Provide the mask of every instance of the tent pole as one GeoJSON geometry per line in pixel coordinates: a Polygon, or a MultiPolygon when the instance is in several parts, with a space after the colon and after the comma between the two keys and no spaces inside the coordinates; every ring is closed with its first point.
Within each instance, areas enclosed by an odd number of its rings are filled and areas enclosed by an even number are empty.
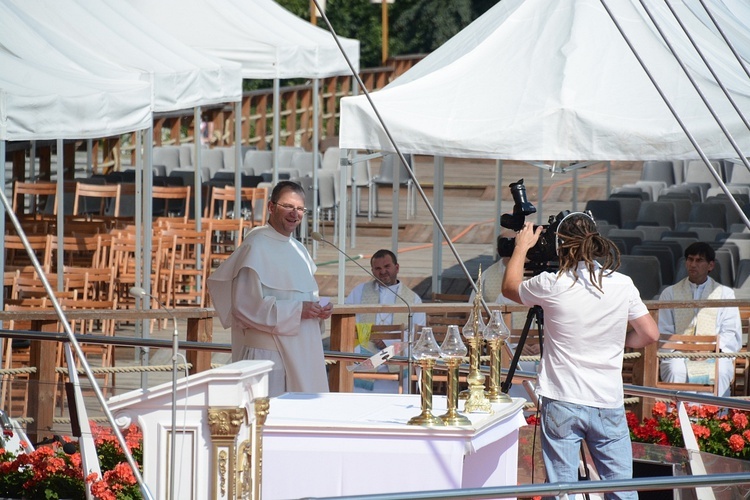
{"type": "MultiPolygon", "coordinates": [[[[346,149],[340,149],[339,166],[338,172],[339,178],[339,198],[338,209],[339,213],[337,218],[338,230],[338,244],[339,248],[345,248],[346,234],[346,222],[347,216],[346,212],[347,198],[347,174],[350,163],[350,151],[346,149]]],[[[345,257],[340,251],[338,254],[338,304],[343,304],[345,299],[345,257]]]]}
{"type": "MultiPolygon", "coordinates": [[[[56,143],[57,149],[57,164],[58,186],[58,193],[64,193],[64,179],[65,175],[64,166],[64,143],[63,139],[57,139],[56,143]]],[[[58,242],[62,242],[64,237],[64,204],[59,207],[57,218],[57,234],[58,242]]],[[[56,287],[58,291],[64,290],[64,273],[58,271],[56,287]]],[[[58,270],[63,269],[64,263],[64,252],[58,251],[56,257],[58,270]]],[[[59,198],[62,200],[62,196],[59,198]]]]}
{"type": "MultiPolygon", "coordinates": [[[[394,161],[392,183],[392,221],[391,246],[392,250],[396,255],[398,252],[398,239],[399,217],[399,205],[400,183],[400,165],[394,161]]],[[[382,163],[385,157],[381,161],[381,170],[382,168],[382,163]]]]}
{"type": "MultiPolygon", "coordinates": [[[[6,172],[6,142],[4,139],[0,139],[0,157],[3,163],[0,172],[0,186],[2,186],[3,191],[5,190],[6,172]]],[[[5,221],[6,217],[4,204],[0,208],[0,234],[5,234],[5,221]]],[[[0,276],[4,276],[5,266],[5,258],[0,259],[0,276]]],[[[0,255],[5,255],[5,238],[2,238],[0,242],[0,255]]],[[[4,310],[4,294],[0,294],[0,310],[4,310]]],[[[35,141],[32,141],[32,151],[35,151],[35,141]]],[[[3,346],[4,341],[0,341],[0,350],[3,346]]],[[[0,327],[4,327],[2,319],[0,321],[0,327]]],[[[12,342],[12,338],[5,341],[8,342],[12,342]]]]}
{"type": "Polygon", "coordinates": [[[572,196],[572,211],[577,213],[578,209],[578,169],[573,170],[572,189],[573,191],[572,196]]]}
{"type": "Polygon", "coordinates": [[[496,245],[497,239],[500,235],[502,230],[500,223],[500,215],[502,212],[502,200],[503,178],[503,160],[499,158],[496,162],[496,172],[495,195],[495,211],[494,234],[494,238],[493,245],[496,245]]]}
{"type": "MultiPolygon", "coordinates": [[[[312,115],[313,125],[313,139],[312,150],[313,154],[312,169],[313,192],[312,223],[312,228],[313,232],[319,231],[319,215],[318,211],[319,203],[318,197],[319,191],[318,159],[319,143],[319,78],[314,78],[312,83],[313,91],[313,111],[312,115]]],[[[317,256],[318,242],[312,239],[312,258],[316,260],[317,256]]]]}
{"type": "Polygon", "coordinates": [[[703,0],[699,0],[699,1],[708,15],[716,29],[721,35],[726,44],[730,49],[740,65],[748,77],[750,77],[750,69],[747,64],[741,56],[736,50],[730,39],[727,37],[724,31],[716,20],[711,12],[708,8],[703,0]]]}
{"type": "MultiPolygon", "coordinates": [[[[444,213],[444,174],[445,158],[441,156],[434,156],[434,168],[433,181],[434,185],[433,194],[433,202],[437,216],[442,220],[444,213]]],[[[432,294],[442,292],[442,248],[441,236],[436,224],[433,222],[433,253],[432,286],[432,294]]]]}
{"type": "Polygon", "coordinates": [[[279,159],[280,133],[280,81],[278,77],[273,80],[273,163],[273,169],[272,184],[275,186],[278,182],[279,159]]]}
{"type": "MultiPolygon", "coordinates": [[[[31,140],[30,148],[29,171],[28,180],[33,183],[36,179],[36,140],[31,140]]],[[[88,149],[90,150],[90,146],[88,149]]]]}
{"type": "Polygon", "coordinates": [[[235,102],[234,109],[234,144],[235,170],[234,175],[235,183],[235,203],[234,218],[238,219],[242,217],[241,210],[241,192],[242,184],[241,180],[242,164],[243,159],[241,153],[242,149],[241,126],[241,120],[242,100],[235,102]]]}

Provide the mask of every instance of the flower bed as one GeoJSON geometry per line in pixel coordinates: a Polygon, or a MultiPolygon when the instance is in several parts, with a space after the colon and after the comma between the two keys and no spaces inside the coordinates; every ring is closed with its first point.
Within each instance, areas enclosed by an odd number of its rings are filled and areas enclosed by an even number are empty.
{"type": "MultiPolygon", "coordinates": [[[[750,419],[747,411],[731,410],[721,412],[719,407],[708,405],[689,405],[687,410],[695,436],[701,451],[731,458],[750,459],[750,419]]],[[[633,442],[639,442],[684,447],[682,432],[675,405],[658,402],[654,405],[651,418],[646,418],[641,423],[633,413],[627,412],[628,424],[633,442]]]]}
{"type": "MultiPolygon", "coordinates": [[[[91,427],[103,476],[99,479],[94,473],[84,479],[80,451],[67,456],[60,444],[56,443],[51,446],[42,446],[30,453],[15,454],[17,450],[0,449],[0,497],[47,499],[85,499],[85,483],[91,484],[91,491],[95,498],[106,500],[130,500],[142,498],[139,487],[117,439],[111,430],[91,422],[91,427]]],[[[124,434],[128,446],[136,462],[142,463],[142,433],[134,424],[124,434]]]]}

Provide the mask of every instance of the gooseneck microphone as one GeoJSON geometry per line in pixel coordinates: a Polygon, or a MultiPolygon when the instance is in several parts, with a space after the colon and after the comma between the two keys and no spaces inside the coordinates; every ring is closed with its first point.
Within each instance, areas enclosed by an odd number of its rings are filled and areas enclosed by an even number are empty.
{"type": "Polygon", "coordinates": [[[410,304],[399,294],[375,276],[371,271],[367,269],[332,242],[325,240],[320,232],[315,231],[311,233],[312,239],[316,241],[326,243],[334,248],[347,259],[355,264],[364,271],[380,285],[389,291],[407,307],[408,317],[407,333],[408,337],[407,346],[408,368],[409,378],[407,376],[406,393],[410,395],[410,382],[412,371],[412,358],[411,354],[413,339],[413,316],[410,304]]]}
{"type": "Polygon", "coordinates": [[[129,294],[134,297],[143,299],[147,298],[151,298],[169,315],[172,320],[173,326],[172,365],[172,391],[171,414],[171,427],[172,437],[170,441],[170,461],[169,468],[170,472],[169,485],[170,499],[174,500],[175,496],[176,443],[177,415],[177,407],[176,402],[178,365],[177,365],[179,349],[179,335],[176,318],[171,310],[156,297],[146,292],[143,288],[134,286],[129,289],[129,294]]]}

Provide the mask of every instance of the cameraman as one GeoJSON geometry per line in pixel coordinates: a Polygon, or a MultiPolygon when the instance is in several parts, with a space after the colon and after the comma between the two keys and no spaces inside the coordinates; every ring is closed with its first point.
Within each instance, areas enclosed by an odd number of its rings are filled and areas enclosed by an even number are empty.
{"type": "MultiPolygon", "coordinates": [[[[502,289],[505,297],[528,306],[540,306],[544,309],[546,330],[537,386],[541,414],[542,446],[548,482],[577,482],[582,441],[586,442],[599,476],[604,479],[628,479],[632,477],[632,449],[623,405],[622,368],[624,346],[639,348],[658,340],[658,329],[630,278],[614,271],[619,267],[619,252],[612,242],[599,234],[592,217],[576,211],[564,217],[558,225],[555,241],[560,265],[557,274],[544,272],[524,281],[524,262],[528,251],[537,244],[543,229],[526,222],[516,236],[514,249],[504,276],[502,289]],[[629,332],[628,323],[634,328],[629,332]]],[[[637,498],[637,492],[605,493],[605,499],[637,498]]]]}

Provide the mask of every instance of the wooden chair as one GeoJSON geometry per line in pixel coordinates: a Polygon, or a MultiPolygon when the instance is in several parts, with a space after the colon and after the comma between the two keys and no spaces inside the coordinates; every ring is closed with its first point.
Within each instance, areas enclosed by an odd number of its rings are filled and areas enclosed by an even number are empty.
{"type": "Polygon", "coordinates": [[[262,226],[266,224],[267,218],[268,200],[269,198],[268,187],[256,187],[253,192],[252,211],[252,219],[253,227],[258,226],[262,226]]]}
{"type": "Polygon", "coordinates": [[[30,196],[28,213],[34,216],[43,213],[48,197],[55,197],[56,193],[56,184],[52,182],[23,182],[15,181],[13,191],[13,211],[18,215],[26,213],[25,208],[26,204],[25,200],[27,195],[30,196]]]}
{"type": "MultiPolygon", "coordinates": [[[[405,328],[403,324],[395,324],[391,325],[372,325],[369,341],[373,344],[372,348],[378,350],[382,349],[387,345],[386,342],[392,343],[398,341],[402,341],[405,328]]],[[[402,367],[397,366],[391,371],[390,367],[386,367],[389,371],[369,371],[353,372],[353,379],[376,380],[389,380],[398,382],[398,394],[403,392],[402,382],[405,371],[402,367]]]]}
{"type": "Polygon", "coordinates": [[[209,269],[219,265],[231,255],[242,242],[245,221],[242,219],[206,219],[204,227],[210,232],[210,244],[207,250],[208,254],[208,261],[209,269]]]}
{"type": "Polygon", "coordinates": [[[191,186],[153,186],[152,191],[152,197],[155,203],[154,209],[154,213],[169,217],[176,217],[169,214],[183,214],[176,216],[186,222],[187,222],[189,214],[189,207],[191,191],[191,186]],[[156,204],[157,199],[164,202],[163,209],[157,209],[156,204]]]}
{"type": "MultiPolygon", "coordinates": [[[[212,191],[208,217],[212,219],[218,216],[222,218],[229,218],[228,214],[231,207],[234,207],[236,192],[235,186],[228,186],[223,187],[213,186],[212,191]],[[216,212],[217,202],[221,202],[221,211],[218,213],[216,212]]],[[[253,209],[255,193],[256,188],[240,188],[240,201],[243,206],[249,206],[252,215],[253,209]]]]}
{"type": "MultiPolygon", "coordinates": [[[[28,391],[29,373],[24,373],[3,375],[0,385],[0,406],[12,417],[23,417],[27,415],[28,399],[28,391]]],[[[14,341],[7,339],[3,342],[2,359],[2,369],[16,369],[31,368],[30,357],[30,346],[28,341],[14,341]]],[[[9,299],[4,305],[5,311],[22,311],[30,308],[39,309],[49,309],[47,298],[33,298],[20,300],[9,299]]],[[[31,330],[31,321],[21,321],[9,320],[6,328],[13,330],[31,330]]]]}
{"type": "MultiPolygon", "coordinates": [[[[719,338],[717,335],[675,335],[662,335],[659,342],[662,349],[670,349],[676,352],[693,353],[720,353],[719,338]]],[[[718,358],[712,358],[715,359],[714,368],[714,384],[684,383],[676,383],[657,381],[656,387],[660,388],[683,391],[708,392],[718,395],[719,366],[718,358]]]]}
{"type": "Polygon", "coordinates": [[[84,206],[84,198],[93,198],[100,199],[99,210],[91,212],[101,216],[107,215],[120,216],[121,184],[90,184],[79,182],[76,185],[73,210],[73,215],[79,215],[84,213],[88,213],[84,206]],[[107,204],[114,203],[113,207],[107,204]]]}
{"type": "Polygon", "coordinates": [[[165,272],[169,273],[169,286],[171,290],[165,302],[170,308],[179,305],[187,305],[205,307],[205,294],[210,242],[210,231],[196,231],[166,230],[161,234],[166,238],[171,238],[172,242],[165,254],[165,272]]]}
{"type": "Polygon", "coordinates": [[[45,250],[43,263],[46,269],[57,270],[57,258],[58,252],[63,251],[63,264],[69,266],[84,266],[93,267],[96,265],[97,251],[99,247],[100,240],[97,235],[86,236],[78,235],[64,236],[61,243],[57,235],[48,235],[45,250]]]}
{"type": "MultiPolygon", "coordinates": [[[[6,265],[22,266],[31,265],[31,260],[27,253],[20,236],[8,234],[4,236],[4,243],[6,252],[5,261],[6,265]]],[[[47,235],[28,235],[27,238],[29,245],[39,261],[42,262],[47,244],[47,235]]]]}

